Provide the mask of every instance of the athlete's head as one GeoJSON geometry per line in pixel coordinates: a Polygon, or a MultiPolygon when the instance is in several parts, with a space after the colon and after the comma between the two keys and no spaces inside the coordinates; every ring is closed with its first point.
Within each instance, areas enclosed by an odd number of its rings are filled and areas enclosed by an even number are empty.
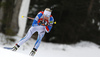
{"type": "Polygon", "coordinates": [[[48,8],[47,7],[44,11],[44,15],[43,13],[44,19],[49,19],[49,18],[51,14],[52,10],[51,10],[48,8]]]}

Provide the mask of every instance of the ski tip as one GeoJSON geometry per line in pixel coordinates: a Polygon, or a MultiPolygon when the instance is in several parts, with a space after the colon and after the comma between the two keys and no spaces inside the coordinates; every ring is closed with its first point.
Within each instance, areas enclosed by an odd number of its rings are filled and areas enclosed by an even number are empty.
{"type": "Polygon", "coordinates": [[[9,49],[9,50],[14,48],[6,47],[2,47],[5,49],[9,49]]]}

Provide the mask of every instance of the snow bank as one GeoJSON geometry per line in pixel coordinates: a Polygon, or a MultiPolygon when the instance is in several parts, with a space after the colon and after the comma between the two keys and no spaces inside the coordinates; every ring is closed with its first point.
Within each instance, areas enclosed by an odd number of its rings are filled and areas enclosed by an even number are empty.
{"type": "MultiPolygon", "coordinates": [[[[70,45],[64,44],[58,44],[43,42],[41,42],[40,46],[35,56],[33,57],[100,57],[100,47],[99,49],[100,46],[92,42],[85,41],[81,41],[81,42],[74,44],[70,45]]],[[[36,41],[37,40],[35,40],[31,38],[26,42],[15,52],[4,49],[2,48],[5,47],[13,47],[21,38],[16,36],[12,37],[8,37],[2,34],[0,34],[0,48],[1,46],[0,51],[0,56],[7,57],[13,57],[11,56],[16,57],[26,57],[24,56],[30,57],[29,54],[31,51],[36,41]],[[11,42],[5,39],[7,39],[8,38],[13,38],[17,41],[14,42],[11,42]],[[10,44],[11,43],[13,44],[10,44]]]]}
{"type": "Polygon", "coordinates": [[[21,53],[20,53],[8,50],[1,48],[0,49],[0,57],[32,57],[21,53]]]}

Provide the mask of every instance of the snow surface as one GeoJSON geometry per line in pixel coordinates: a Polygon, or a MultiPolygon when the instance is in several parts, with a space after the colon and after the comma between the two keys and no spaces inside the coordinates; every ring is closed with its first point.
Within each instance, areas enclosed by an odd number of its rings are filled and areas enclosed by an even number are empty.
{"type": "MultiPolygon", "coordinates": [[[[94,43],[85,41],[81,41],[81,42],[74,44],[69,45],[65,44],[57,44],[53,43],[41,42],[41,44],[35,56],[33,57],[100,57],[100,50],[99,45],[98,45],[94,43]]],[[[30,57],[29,54],[33,47],[36,40],[35,40],[31,38],[25,43],[15,52],[8,50],[2,48],[5,47],[12,47],[22,38],[20,38],[17,36],[6,36],[2,34],[0,34],[0,56],[5,57],[13,57],[11,56],[18,57],[27,57],[25,56],[30,57]],[[16,40],[15,42],[11,42],[7,40],[4,39],[8,39],[6,38],[12,38],[16,40]]]]}
{"type": "Polygon", "coordinates": [[[21,53],[15,52],[1,48],[0,49],[0,57],[31,57],[27,55],[21,53]]]}

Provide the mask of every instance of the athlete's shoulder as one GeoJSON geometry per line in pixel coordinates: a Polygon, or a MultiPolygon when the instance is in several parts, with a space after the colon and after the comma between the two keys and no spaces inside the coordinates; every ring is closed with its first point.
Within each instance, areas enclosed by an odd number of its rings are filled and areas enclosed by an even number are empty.
{"type": "Polygon", "coordinates": [[[45,11],[41,11],[37,14],[43,14],[44,12],[45,11]]]}
{"type": "Polygon", "coordinates": [[[41,11],[37,14],[38,18],[41,18],[42,14],[43,16],[43,11],[41,11]]]}
{"type": "Polygon", "coordinates": [[[50,19],[50,24],[53,24],[54,20],[53,16],[51,14],[50,19]]]}
{"type": "Polygon", "coordinates": [[[53,20],[54,19],[52,15],[50,15],[50,20],[53,20]]]}

